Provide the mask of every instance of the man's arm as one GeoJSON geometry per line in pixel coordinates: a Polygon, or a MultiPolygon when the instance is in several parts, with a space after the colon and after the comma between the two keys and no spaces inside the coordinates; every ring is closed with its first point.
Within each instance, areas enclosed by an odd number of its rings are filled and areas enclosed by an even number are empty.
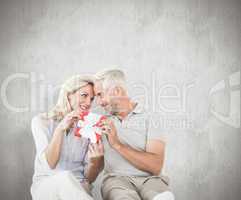
{"type": "Polygon", "coordinates": [[[140,170],[148,172],[154,175],[158,175],[161,171],[163,164],[164,160],[165,148],[165,142],[160,140],[148,140],[147,143],[146,147],[146,151],[140,151],[136,150],[129,146],[121,143],[117,135],[116,129],[112,121],[107,121],[108,125],[104,124],[102,128],[104,132],[107,136],[109,144],[127,160],[133,165],[140,170]]]}
{"type": "Polygon", "coordinates": [[[113,148],[117,151],[127,160],[133,165],[140,170],[148,172],[154,175],[158,175],[161,171],[163,164],[164,160],[165,148],[165,142],[157,140],[149,140],[146,147],[146,151],[140,151],[136,150],[129,146],[119,143],[113,146],[113,148]]]}

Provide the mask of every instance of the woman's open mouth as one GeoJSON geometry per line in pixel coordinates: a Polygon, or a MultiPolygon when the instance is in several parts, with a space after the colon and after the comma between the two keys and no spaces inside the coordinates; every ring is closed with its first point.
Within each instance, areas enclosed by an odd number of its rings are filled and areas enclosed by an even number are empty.
{"type": "Polygon", "coordinates": [[[88,111],[90,107],[88,106],[80,105],[80,107],[79,107],[81,111],[88,111]]]}

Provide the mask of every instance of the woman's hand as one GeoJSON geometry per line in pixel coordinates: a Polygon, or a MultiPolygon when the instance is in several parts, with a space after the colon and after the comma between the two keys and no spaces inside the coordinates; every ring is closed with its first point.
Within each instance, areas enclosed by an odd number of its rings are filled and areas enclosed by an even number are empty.
{"type": "Polygon", "coordinates": [[[61,121],[58,125],[57,128],[63,131],[65,131],[71,128],[73,128],[80,118],[80,112],[75,111],[71,111],[73,112],[68,113],[61,121]]]}
{"type": "Polygon", "coordinates": [[[91,160],[89,161],[96,159],[97,159],[104,156],[104,148],[103,144],[101,140],[100,139],[98,143],[90,143],[89,145],[88,154],[88,158],[91,160]]]}

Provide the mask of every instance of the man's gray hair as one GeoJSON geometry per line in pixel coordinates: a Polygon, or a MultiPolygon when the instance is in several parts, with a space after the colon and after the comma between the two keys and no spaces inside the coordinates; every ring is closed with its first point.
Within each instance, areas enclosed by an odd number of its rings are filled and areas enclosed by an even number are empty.
{"type": "Polygon", "coordinates": [[[117,86],[121,86],[122,88],[126,90],[126,79],[125,75],[123,71],[118,69],[106,69],[96,73],[95,76],[96,81],[101,81],[104,89],[117,86]]]}

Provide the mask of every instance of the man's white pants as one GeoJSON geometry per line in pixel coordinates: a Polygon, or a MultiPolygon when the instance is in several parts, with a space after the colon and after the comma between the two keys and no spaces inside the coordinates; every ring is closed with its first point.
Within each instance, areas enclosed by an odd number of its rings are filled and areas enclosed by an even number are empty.
{"type": "Polygon", "coordinates": [[[62,171],[64,172],[59,172],[58,174],[48,177],[41,181],[38,186],[30,190],[33,198],[33,200],[85,200],[93,200],[93,199],[86,191],[83,187],[73,175],[71,172],[67,171],[62,171]]]}

